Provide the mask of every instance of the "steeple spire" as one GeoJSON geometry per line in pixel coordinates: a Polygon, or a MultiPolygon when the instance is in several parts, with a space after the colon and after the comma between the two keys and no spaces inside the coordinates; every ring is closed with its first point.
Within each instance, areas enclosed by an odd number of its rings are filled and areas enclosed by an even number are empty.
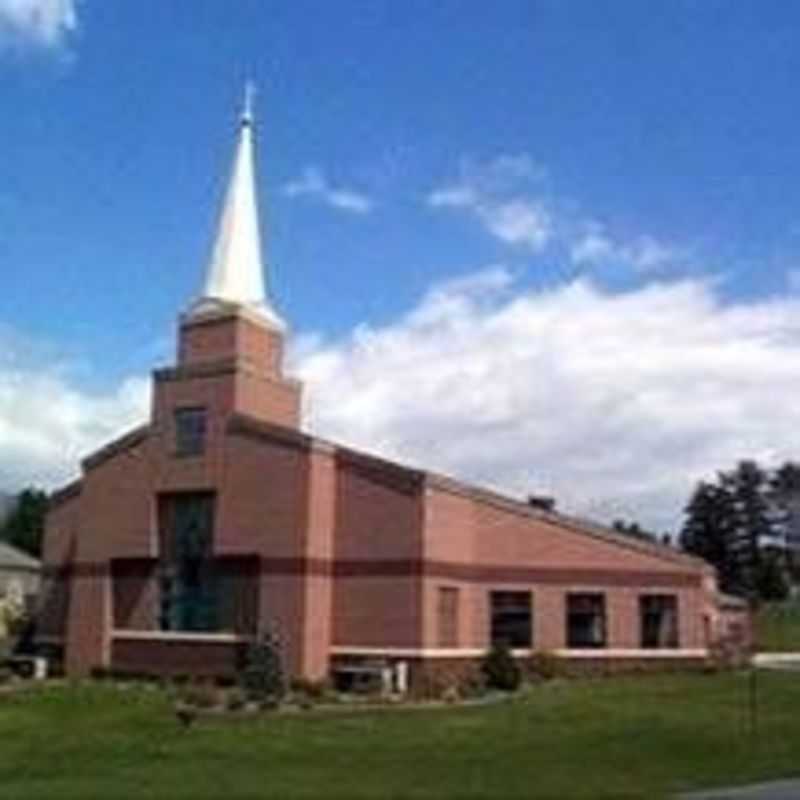
{"type": "Polygon", "coordinates": [[[194,317],[239,308],[243,308],[261,317],[272,326],[282,330],[285,324],[273,306],[265,287],[254,173],[253,142],[253,86],[249,82],[245,89],[244,104],[239,126],[237,150],[220,220],[218,231],[202,294],[190,307],[188,317],[194,317]]]}

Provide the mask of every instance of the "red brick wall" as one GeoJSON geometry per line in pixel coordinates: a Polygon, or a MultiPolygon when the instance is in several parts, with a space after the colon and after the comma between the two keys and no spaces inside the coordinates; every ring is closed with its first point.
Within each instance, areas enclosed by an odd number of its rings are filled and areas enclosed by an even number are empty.
{"type": "Polygon", "coordinates": [[[113,642],[108,666],[117,671],[141,675],[161,675],[168,676],[185,675],[215,677],[234,677],[244,655],[244,644],[226,641],[217,642],[196,640],[164,639],[143,640],[139,639],[116,638],[113,642]]]}
{"type": "MultiPolygon", "coordinates": [[[[304,535],[303,549],[310,564],[329,565],[333,559],[336,516],[336,465],[331,451],[317,447],[311,450],[308,477],[309,482],[307,523],[304,535]]],[[[307,574],[304,582],[302,607],[303,623],[301,661],[301,673],[312,679],[323,679],[328,673],[328,654],[332,638],[333,616],[333,582],[329,569],[323,569],[321,574],[307,574]]]]}
{"type": "Polygon", "coordinates": [[[237,374],[235,385],[235,407],[238,412],[254,418],[291,428],[298,428],[300,423],[301,403],[301,385],[293,381],[264,377],[254,373],[242,371],[237,374]]]}
{"type": "Polygon", "coordinates": [[[334,556],[338,565],[368,566],[364,574],[336,574],[333,596],[333,639],[335,644],[379,646],[420,646],[422,634],[421,603],[421,578],[412,566],[419,564],[421,556],[422,495],[407,485],[402,475],[386,474],[376,467],[354,465],[341,462],[337,472],[334,556]]]}
{"type": "Polygon", "coordinates": [[[457,586],[460,590],[460,647],[486,648],[489,644],[489,592],[493,589],[532,591],[534,599],[533,608],[534,647],[541,649],[560,649],[566,646],[566,595],[570,592],[600,592],[606,596],[607,644],[609,648],[638,648],[640,644],[639,595],[653,592],[673,594],[678,598],[680,648],[705,648],[702,619],[704,599],[700,569],[574,531],[553,522],[488,504],[463,494],[432,488],[427,491],[424,547],[427,563],[424,584],[424,647],[437,646],[437,593],[440,586],[457,586]]]}
{"type": "Polygon", "coordinates": [[[283,334],[242,315],[222,315],[203,319],[183,322],[179,327],[178,338],[178,365],[194,365],[231,359],[237,359],[264,376],[280,377],[282,372],[283,352],[283,334]]]}

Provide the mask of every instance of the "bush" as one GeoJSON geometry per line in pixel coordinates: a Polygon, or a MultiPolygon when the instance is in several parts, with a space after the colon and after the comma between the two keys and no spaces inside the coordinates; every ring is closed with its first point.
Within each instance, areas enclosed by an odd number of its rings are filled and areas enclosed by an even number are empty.
{"type": "Polygon", "coordinates": [[[484,658],[481,668],[486,680],[486,684],[488,688],[504,691],[514,691],[519,687],[521,680],[521,671],[514,658],[508,645],[502,641],[493,645],[484,658]]]}
{"type": "Polygon", "coordinates": [[[278,636],[269,632],[264,634],[255,642],[249,645],[246,652],[244,666],[240,674],[240,684],[248,699],[265,707],[274,707],[285,697],[287,690],[287,681],[283,665],[282,653],[278,636]]]}
{"type": "Polygon", "coordinates": [[[551,652],[547,651],[538,651],[533,654],[528,665],[529,671],[532,678],[546,681],[567,676],[567,667],[562,658],[551,652]]]}

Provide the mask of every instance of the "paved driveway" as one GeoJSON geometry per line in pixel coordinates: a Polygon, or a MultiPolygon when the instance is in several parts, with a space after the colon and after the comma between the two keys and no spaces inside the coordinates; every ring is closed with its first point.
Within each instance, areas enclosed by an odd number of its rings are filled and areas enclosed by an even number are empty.
{"type": "Polygon", "coordinates": [[[680,800],[800,800],[800,779],[792,779],[759,784],[754,784],[749,786],[692,793],[680,795],[680,800]]]}

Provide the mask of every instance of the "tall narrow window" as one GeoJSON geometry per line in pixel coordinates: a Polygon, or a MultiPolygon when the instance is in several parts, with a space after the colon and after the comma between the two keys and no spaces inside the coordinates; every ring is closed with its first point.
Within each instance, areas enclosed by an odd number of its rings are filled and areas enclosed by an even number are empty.
{"type": "Polygon", "coordinates": [[[213,557],[214,494],[209,492],[188,492],[161,496],[159,501],[160,551],[159,575],[160,591],[159,623],[162,630],[189,631],[214,631],[217,626],[217,586],[213,557]]]}
{"type": "Polygon", "coordinates": [[[206,429],[206,409],[197,407],[179,408],[174,411],[175,431],[175,454],[182,457],[202,455],[205,449],[206,429]]]}
{"type": "Polygon", "coordinates": [[[679,644],[677,598],[673,595],[665,595],[654,594],[639,596],[640,616],[641,647],[650,649],[667,648],[677,648],[679,644]]]}
{"type": "Polygon", "coordinates": [[[532,610],[531,593],[523,591],[491,591],[490,596],[490,637],[492,644],[504,643],[512,648],[531,648],[533,639],[532,630],[532,610]]]}
{"type": "Polygon", "coordinates": [[[437,597],[438,634],[437,639],[439,647],[457,647],[459,643],[459,589],[455,587],[439,587],[437,597]]]}
{"type": "Polygon", "coordinates": [[[606,620],[605,595],[597,593],[574,593],[567,595],[567,647],[576,649],[589,648],[602,648],[606,646],[606,620]]]}

